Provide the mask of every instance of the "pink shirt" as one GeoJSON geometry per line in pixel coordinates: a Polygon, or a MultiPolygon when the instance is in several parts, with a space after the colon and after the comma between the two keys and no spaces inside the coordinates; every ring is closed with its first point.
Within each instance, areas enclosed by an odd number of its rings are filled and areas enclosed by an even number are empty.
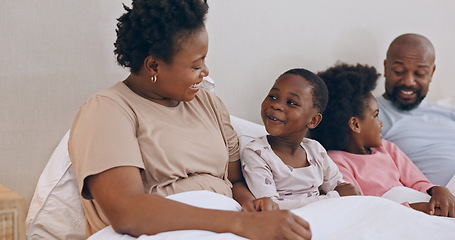
{"type": "Polygon", "coordinates": [[[345,181],[353,184],[361,191],[363,195],[376,196],[381,196],[390,189],[397,186],[405,186],[425,193],[430,188],[434,186],[413,163],[396,145],[383,139],[380,147],[371,149],[371,154],[367,155],[361,154],[354,154],[342,151],[332,150],[327,153],[337,165],[345,181]]]}

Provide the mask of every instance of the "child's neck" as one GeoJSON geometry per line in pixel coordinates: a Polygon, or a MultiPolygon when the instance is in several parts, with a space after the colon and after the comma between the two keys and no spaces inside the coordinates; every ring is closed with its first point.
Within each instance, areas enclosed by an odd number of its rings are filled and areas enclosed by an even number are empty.
{"type": "Polygon", "coordinates": [[[309,166],[309,164],[306,151],[302,148],[300,144],[302,139],[298,141],[289,139],[285,139],[268,135],[267,139],[273,151],[281,160],[285,164],[294,168],[300,168],[309,166]]]}
{"type": "Polygon", "coordinates": [[[283,152],[289,154],[294,154],[298,151],[302,150],[302,149],[300,145],[302,139],[298,140],[276,137],[274,136],[269,135],[268,134],[267,139],[272,148],[275,152],[283,152]]]}
{"type": "Polygon", "coordinates": [[[371,154],[371,148],[366,147],[362,145],[351,144],[353,143],[351,141],[351,143],[348,147],[346,151],[350,153],[357,154],[361,154],[366,155],[371,154]]]}

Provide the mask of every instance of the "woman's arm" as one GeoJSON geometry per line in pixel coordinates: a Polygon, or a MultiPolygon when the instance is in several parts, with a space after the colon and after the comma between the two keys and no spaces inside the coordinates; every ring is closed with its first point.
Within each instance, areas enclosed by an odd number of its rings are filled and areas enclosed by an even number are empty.
{"type": "Polygon", "coordinates": [[[136,236],[144,234],[151,235],[166,231],[190,229],[206,230],[220,233],[229,232],[252,239],[311,239],[311,233],[307,222],[288,211],[273,211],[257,213],[240,212],[205,209],[195,207],[158,196],[145,193],[139,169],[135,167],[117,167],[86,178],[86,185],[108,219],[116,232],[136,236]]]}

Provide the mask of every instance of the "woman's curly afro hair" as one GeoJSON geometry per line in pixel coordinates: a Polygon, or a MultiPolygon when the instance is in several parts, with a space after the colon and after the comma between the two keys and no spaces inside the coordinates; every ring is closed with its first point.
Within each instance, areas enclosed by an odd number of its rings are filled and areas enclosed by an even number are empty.
{"type": "Polygon", "coordinates": [[[146,57],[151,55],[170,64],[176,52],[180,50],[181,41],[199,31],[204,25],[208,7],[206,1],[200,0],[132,0],[132,9],[124,5],[125,12],[118,20],[116,33],[118,38],[114,44],[115,48],[114,52],[117,56],[117,60],[119,65],[130,68],[131,73],[138,73],[146,57]]]}
{"type": "Polygon", "coordinates": [[[324,80],[329,92],[329,100],[321,123],[314,129],[310,130],[310,137],[318,141],[328,150],[340,150],[345,151],[349,143],[349,127],[348,122],[351,117],[358,117],[363,119],[363,115],[366,105],[366,101],[370,96],[371,91],[375,89],[379,75],[374,67],[360,64],[352,65],[342,63],[334,66],[316,74],[324,80]]]}

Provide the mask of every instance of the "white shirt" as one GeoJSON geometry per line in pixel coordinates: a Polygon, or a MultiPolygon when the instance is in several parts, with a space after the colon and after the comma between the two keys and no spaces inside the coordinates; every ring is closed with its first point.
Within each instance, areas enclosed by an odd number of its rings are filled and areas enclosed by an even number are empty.
{"type": "Polygon", "coordinates": [[[339,193],[333,190],[339,183],[343,182],[341,173],[335,163],[331,160],[326,151],[317,141],[305,138],[301,141],[301,147],[306,151],[308,161],[311,165],[301,168],[294,168],[284,163],[273,151],[265,135],[254,140],[247,144],[241,154],[242,168],[244,176],[250,190],[256,198],[266,197],[270,197],[279,205],[280,209],[294,209],[308,204],[315,201],[326,198],[339,197],[339,193]],[[321,190],[326,195],[320,195],[321,190]]]}

